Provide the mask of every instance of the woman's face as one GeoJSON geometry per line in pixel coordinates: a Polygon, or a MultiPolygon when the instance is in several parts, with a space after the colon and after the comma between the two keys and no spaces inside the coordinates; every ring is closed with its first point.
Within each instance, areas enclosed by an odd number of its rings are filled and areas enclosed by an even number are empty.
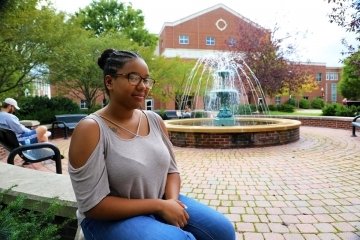
{"type": "Polygon", "coordinates": [[[144,83],[144,79],[149,77],[149,72],[148,67],[144,60],[140,58],[137,58],[125,64],[123,68],[117,70],[117,76],[106,76],[105,80],[106,82],[106,87],[108,88],[111,101],[116,104],[121,105],[128,109],[134,109],[138,108],[143,105],[144,101],[148,94],[150,89],[144,83]],[[139,83],[135,85],[136,80],[140,76],[142,79],[139,83]],[[131,73],[130,78],[130,82],[129,79],[129,73],[131,73]]]}

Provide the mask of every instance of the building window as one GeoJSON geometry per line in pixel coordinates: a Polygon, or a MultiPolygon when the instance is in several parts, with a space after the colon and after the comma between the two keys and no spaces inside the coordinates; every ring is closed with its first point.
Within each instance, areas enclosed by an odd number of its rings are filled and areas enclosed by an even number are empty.
{"type": "Polygon", "coordinates": [[[331,86],[331,102],[336,103],[337,101],[337,85],[336,83],[332,83],[331,86]]]}
{"type": "Polygon", "coordinates": [[[304,99],[308,100],[310,98],[307,96],[303,96],[303,100],[304,99]]]}
{"type": "Polygon", "coordinates": [[[28,97],[29,95],[36,96],[48,96],[50,99],[51,95],[51,91],[50,84],[48,84],[45,80],[41,79],[37,79],[32,81],[33,84],[33,88],[31,92],[29,90],[28,97]]]}
{"type": "Polygon", "coordinates": [[[276,105],[280,105],[281,103],[281,96],[275,96],[275,103],[276,105]]]}
{"type": "Polygon", "coordinates": [[[227,40],[227,45],[230,47],[236,47],[237,43],[237,40],[235,38],[231,37],[227,40]]]}
{"type": "Polygon", "coordinates": [[[189,36],[187,35],[180,35],[179,38],[179,44],[189,44],[189,36]]]}
{"type": "Polygon", "coordinates": [[[335,81],[339,80],[338,79],[338,73],[336,72],[327,72],[326,75],[326,80],[335,81]]]}
{"type": "Polygon", "coordinates": [[[317,82],[321,82],[322,80],[322,73],[316,73],[316,80],[317,82]]]}
{"type": "Polygon", "coordinates": [[[147,99],[146,98],[145,103],[146,110],[153,110],[154,108],[154,100],[152,99],[147,99]]]}
{"type": "Polygon", "coordinates": [[[214,46],[215,44],[215,38],[210,36],[207,36],[206,39],[206,45],[209,45],[214,46]]]}
{"type": "Polygon", "coordinates": [[[85,100],[81,100],[80,105],[80,109],[87,109],[87,105],[85,100]]]}

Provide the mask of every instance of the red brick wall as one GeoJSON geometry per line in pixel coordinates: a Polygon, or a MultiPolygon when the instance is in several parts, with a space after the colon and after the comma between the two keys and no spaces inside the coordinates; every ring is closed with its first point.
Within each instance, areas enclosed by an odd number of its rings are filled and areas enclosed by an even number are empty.
{"type": "Polygon", "coordinates": [[[173,132],[169,131],[169,135],[172,142],[174,146],[183,147],[208,148],[224,149],[229,148],[255,147],[276,145],[290,143],[298,140],[300,135],[299,134],[299,128],[295,129],[290,129],[282,131],[267,132],[245,133],[222,133],[214,134],[216,133],[178,132],[173,132]]]}
{"type": "MultiPolygon", "coordinates": [[[[183,147],[208,148],[231,148],[254,147],[264,146],[279,145],[297,141],[300,135],[299,129],[287,129],[289,130],[261,133],[263,132],[251,133],[229,133],[221,134],[188,132],[173,132],[169,131],[169,135],[172,143],[176,146],[183,147]]],[[[328,117],[285,117],[288,119],[292,119],[299,120],[303,126],[321,127],[343,129],[349,130],[349,138],[352,133],[352,127],[351,122],[354,118],[328,117]]],[[[279,118],[284,118],[284,116],[279,116],[279,118]]],[[[359,128],[356,130],[360,132],[359,128]]]]}
{"type": "MultiPolygon", "coordinates": [[[[159,45],[160,54],[162,54],[165,48],[197,49],[218,50],[229,50],[229,47],[227,43],[228,38],[232,37],[238,40],[241,35],[239,32],[241,26],[247,25],[250,28],[260,28],[256,24],[251,24],[222,8],[219,8],[214,10],[190,19],[174,26],[166,26],[160,34],[159,45]],[[189,35],[189,44],[179,44],[179,35],[189,35]],[[227,24],[226,28],[222,31],[217,28],[216,23],[220,19],[224,20],[227,24]],[[214,46],[206,45],[206,36],[211,36],[215,38],[216,42],[214,46]]],[[[223,27],[222,23],[218,26],[223,27]]],[[[261,30],[265,32],[265,29],[261,30]]]]}

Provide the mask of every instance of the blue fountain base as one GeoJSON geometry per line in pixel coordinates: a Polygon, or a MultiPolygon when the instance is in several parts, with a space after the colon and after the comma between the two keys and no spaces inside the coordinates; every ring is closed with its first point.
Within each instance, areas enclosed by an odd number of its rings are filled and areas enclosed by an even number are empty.
{"type": "Polygon", "coordinates": [[[235,119],[234,117],[222,118],[218,118],[218,117],[213,120],[214,126],[234,126],[235,124],[235,119]]]}

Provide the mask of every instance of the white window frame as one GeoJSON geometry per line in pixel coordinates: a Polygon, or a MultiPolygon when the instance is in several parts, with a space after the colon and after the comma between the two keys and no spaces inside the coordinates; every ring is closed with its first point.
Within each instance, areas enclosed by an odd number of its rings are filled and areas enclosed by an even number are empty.
{"type": "Polygon", "coordinates": [[[321,73],[316,73],[316,80],[317,82],[321,82],[322,80],[322,73],[320,72],[321,73]]]}
{"type": "Polygon", "coordinates": [[[154,100],[151,98],[147,99],[145,99],[145,109],[148,110],[154,110],[154,100]]]}
{"type": "Polygon", "coordinates": [[[235,39],[237,38],[231,37],[227,40],[227,45],[230,47],[235,47],[237,44],[237,40],[235,39]]]}
{"type": "Polygon", "coordinates": [[[326,75],[326,80],[335,81],[339,80],[338,79],[339,73],[337,72],[327,72],[326,75]]]}
{"type": "Polygon", "coordinates": [[[88,107],[86,105],[86,101],[84,100],[80,100],[80,109],[88,109],[88,107]]]}
{"type": "Polygon", "coordinates": [[[275,105],[280,105],[281,103],[281,96],[275,96],[275,105]]]}
{"type": "Polygon", "coordinates": [[[187,35],[179,35],[179,44],[184,45],[190,44],[189,43],[189,36],[187,35]]]}
{"type": "Polygon", "coordinates": [[[331,83],[331,102],[336,103],[337,101],[337,84],[335,83],[331,83]]]}
{"type": "Polygon", "coordinates": [[[206,45],[211,46],[215,46],[216,40],[215,42],[215,37],[209,36],[207,36],[206,39],[206,45]]]}

